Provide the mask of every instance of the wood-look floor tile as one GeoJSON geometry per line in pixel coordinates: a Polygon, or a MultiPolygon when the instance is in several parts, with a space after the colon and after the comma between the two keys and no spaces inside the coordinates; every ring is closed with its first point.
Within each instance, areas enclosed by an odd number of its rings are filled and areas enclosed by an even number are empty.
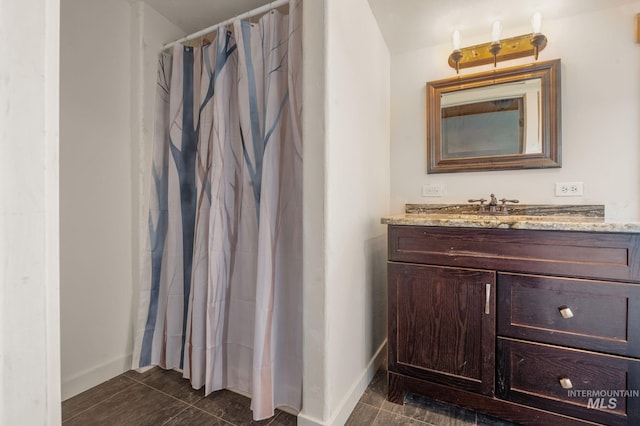
{"type": "Polygon", "coordinates": [[[476,412],[461,408],[457,406],[433,400],[422,396],[409,394],[404,405],[412,407],[427,410],[427,415],[423,417],[422,421],[433,424],[451,426],[471,426],[476,424],[476,412]]]}
{"type": "Polygon", "coordinates": [[[162,425],[163,426],[230,426],[230,423],[227,422],[203,411],[193,407],[189,407],[178,415],[162,425]]]}
{"type": "Polygon", "coordinates": [[[413,418],[407,417],[397,413],[393,413],[385,410],[380,410],[380,412],[372,423],[369,423],[373,426],[404,426],[409,425],[424,426],[429,424],[413,418]]]}
{"type": "Polygon", "coordinates": [[[381,410],[406,417],[433,425],[444,426],[466,426],[475,425],[476,419],[476,413],[472,411],[463,409],[452,405],[446,404],[427,398],[416,395],[408,394],[403,405],[396,404],[386,401],[382,404],[381,410]]]}
{"type": "Polygon", "coordinates": [[[381,368],[376,374],[362,396],[360,402],[371,405],[377,408],[381,407],[387,396],[387,371],[381,368]]]}
{"type": "Polygon", "coordinates": [[[378,414],[380,410],[370,405],[359,402],[356,405],[356,406],[351,414],[347,420],[344,426],[370,426],[374,421],[378,414]]]}
{"type": "Polygon", "coordinates": [[[254,421],[249,398],[243,396],[227,390],[222,390],[214,392],[196,403],[195,406],[201,409],[235,425],[241,426],[248,425],[268,425],[274,418],[258,421],[254,421]]]}
{"type": "Polygon", "coordinates": [[[117,393],[134,384],[135,382],[128,378],[121,375],[96,386],[69,399],[63,402],[61,406],[62,412],[62,421],[66,420],[74,416],[111,397],[117,393]]]}
{"type": "Polygon", "coordinates": [[[141,382],[145,384],[177,398],[191,405],[204,398],[204,389],[198,390],[193,389],[188,379],[183,378],[182,373],[172,370],[166,370],[158,369],[152,374],[148,376],[141,382]]]}
{"type": "Polygon", "coordinates": [[[134,383],[122,391],[64,422],[65,426],[145,426],[156,426],[161,425],[183,411],[188,405],[178,400],[139,383],[134,383]]]}

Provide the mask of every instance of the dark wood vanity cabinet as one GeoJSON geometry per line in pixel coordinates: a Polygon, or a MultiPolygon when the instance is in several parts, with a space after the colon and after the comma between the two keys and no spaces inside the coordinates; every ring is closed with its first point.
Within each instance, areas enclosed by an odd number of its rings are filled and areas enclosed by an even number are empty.
{"type": "Polygon", "coordinates": [[[437,227],[390,225],[388,279],[389,305],[389,400],[402,404],[405,392],[416,393],[524,424],[583,424],[640,425],[640,240],[637,234],[589,232],[437,227]]]}

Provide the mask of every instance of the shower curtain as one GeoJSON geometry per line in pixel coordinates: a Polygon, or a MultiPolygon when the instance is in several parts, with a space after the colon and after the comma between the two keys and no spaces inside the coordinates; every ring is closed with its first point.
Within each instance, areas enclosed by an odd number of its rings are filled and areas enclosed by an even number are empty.
{"type": "Polygon", "coordinates": [[[205,387],[205,395],[226,387],[251,394],[254,420],[272,417],[275,407],[286,406],[300,410],[302,387],[302,255],[301,34],[300,0],[291,0],[288,16],[272,9],[255,23],[236,21],[232,27],[220,28],[211,44],[201,47],[175,46],[172,53],[163,53],[159,58],[150,207],[148,221],[148,245],[144,256],[139,314],[134,351],[133,368],[154,365],[169,369],[180,368],[196,390],[205,387]]]}

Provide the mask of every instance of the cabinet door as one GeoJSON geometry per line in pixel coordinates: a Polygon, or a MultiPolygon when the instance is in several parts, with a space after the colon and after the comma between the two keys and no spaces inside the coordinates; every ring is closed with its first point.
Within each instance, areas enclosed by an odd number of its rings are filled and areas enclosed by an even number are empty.
{"type": "Polygon", "coordinates": [[[389,365],[390,371],[492,396],[494,389],[495,353],[495,271],[394,263],[390,261],[388,270],[389,278],[389,365]]]}

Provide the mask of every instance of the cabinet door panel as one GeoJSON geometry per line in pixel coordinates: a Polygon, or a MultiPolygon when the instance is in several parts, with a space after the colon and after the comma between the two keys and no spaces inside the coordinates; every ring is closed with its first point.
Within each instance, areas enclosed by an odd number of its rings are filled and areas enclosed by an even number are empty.
{"type": "Polygon", "coordinates": [[[488,394],[493,393],[495,320],[495,275],[494,271],[401,264],[390,264],[390,295],[396,311],[392,313],[396,331],[392,350],[395,354],[392,359],[400,366],[425,373],[429,377],[440,375],[439,382],[472,389],[488,394]],[[487,301],[487,285],[489,285],[489,297],[487,301]]]}

